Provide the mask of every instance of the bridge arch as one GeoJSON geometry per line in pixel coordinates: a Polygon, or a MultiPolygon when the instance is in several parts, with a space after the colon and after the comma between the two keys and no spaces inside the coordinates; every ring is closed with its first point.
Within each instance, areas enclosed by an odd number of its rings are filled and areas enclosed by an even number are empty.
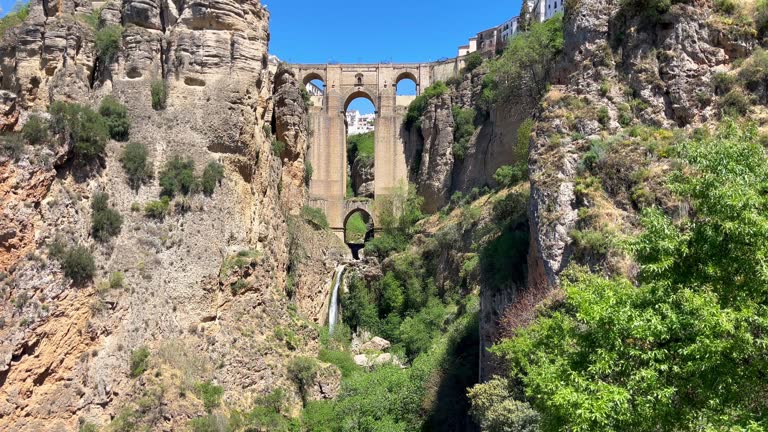
{"type": "Polygon", "coordinates": [[[412,81],[416,84],[417,88],[420,84],[418,79],[414,73],[410,71],[405,71],[396,76],[395,83],[396,86],[403,80],[407,79],[412,81]]]}
{"type": "Polygon", "coordinates": [[[319,73],[314,71],[310,71],[305,74],[302,80],[302,84],[306,85],[312,81],[317,80],[321,81],[326,84],[326,77],[319,73]]]}
{"type": "Polygon", "coordinates": [[[360,89],[360,88],[350,92],[345,98],[343,107],[345,112],[348,110],[349,106],[355,99],[362,98],[366,99],[372,103],[376,112],[379,109],[378,104],[373,95],[374,93],[364,88],[360,89]]]}
{"type": "Polygon", "coordinates": [[[362,207],[354,207],[346,215],[344,219],[344,242],[350,247],[354,259],[360,259],[359,251],[364,248],[366,242],[373,238],[375,230],[375,225],[373,216],[369,208],[362,207]]]}

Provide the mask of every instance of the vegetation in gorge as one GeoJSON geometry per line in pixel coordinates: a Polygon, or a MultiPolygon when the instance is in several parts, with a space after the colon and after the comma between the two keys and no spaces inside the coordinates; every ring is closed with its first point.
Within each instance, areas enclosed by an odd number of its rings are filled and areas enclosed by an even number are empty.
{"type": "Polygon", "coordinates": [[[761,262],[768,239],[768,224],[763,216],[768,205],[765,196],[768,160],[753,127],[726,123],[714,137],[691,139],[677,150],[683,167],[670,177],[670,190],[689,199],[694,211],[682,219],[673,220],[656,209],[645,210],[642,219],[643,232],[627,244],[640,265],[639,286],[624,277],[608,278],[574,266],[561,279],[566,293],[565,304],[542,315],[530,327],[520,329],[516,336],[497,345],[493,352],[505,361],[511,381],[491,381],[473,390],[474,409],[481,423],[497,422],[500,405],[517,407],[519,416],[505,426],[512,427],[520,418],[533,419],[530,409],[510,396],[517,393],[513,380],[524,385],[524,402],[530,403],[540,415],[540,430],[722,430],[736,427],[740,430],[763,430],[766,419],[766,405],[752,397],[767,390],[761,371],[766,367],[762,353],[768,319],[765,288],[768,284],[761,262]],[[503,392],[509,395],[488,403],[488,394],[503,392]]]}

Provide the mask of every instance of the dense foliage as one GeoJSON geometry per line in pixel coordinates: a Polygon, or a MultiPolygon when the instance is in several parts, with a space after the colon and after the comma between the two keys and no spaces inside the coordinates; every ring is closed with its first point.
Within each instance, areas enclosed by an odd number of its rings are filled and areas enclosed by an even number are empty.
{"type": "Polygon", "coordinates": [[[78,104],[73,104],[57,101],[52,103],[49,109],[52,119],[51,128],[54,133],[62,135],[66,141],[72,142],[74,154],[78,157],[87,159],[99,156],[104,152],[109,135],[109,129],[107,123],[101,115],[89,108],[78,104]]]}
{"type": "Polygon", "coordinates": [[[222,165],[215,161],[211,161],[206,166],[203,172],[200,183],[203,193],[207,196],[212,196],[216,186],[220,183],[224,176],[224,169],[222,165]]]}
{"type": "Polygon", "coordinates": [[[46,121],[42,119],[42,117],[36,114],[32,114],[24,125],[22,131],[23,138],[31,145],[38,145],[47,142],[49,137],[48,132],[48,125],[46,121]]]}
{"type": "MultiPolygon", "coordinates": [[[[671,180],[670,189],[689,200],[695,211],[676,221],[657,210],[645,210],[641,221],[645,231],[628,244],[641,266],[637,285],[623,277],[606,278],[575,267],[561,280],[567,296],[563,305],[538,318],[533,325],[493,349],[507,364],[512,378],[524,386],[526,399],[541,415],[540,428],[553,431],[631,430],[636,431],[680,430],[765,430],[768,412],[764,399],[756,396],[765,393],[768,388],[764,375],[767,365],[765,350],[768,327],[768,276],[763,265],[768,243],[768,160],[753,127],[741,128],[729,123],[714,137],[695,139],[680,146],[680,158],[686,164],[671,180]]],[[[482,408],[478,399],[478,417],[482,423],[493,421],[490,408],[482,408]]],[[[510,403],[510,397],[501,397],[502,403],[510,403]]]]}
{"type": "Polygon", "coordinates": [[[439,97],[447,93],[449,89],[443,81],[438,81],[425,89],[422,94],[416,97],[410,104],[404,121],[406,128],[411,129],[413,126],[420,127],[420,122],[429,101],[434,98],[439,97]]]}
{"type": "Polygon", "coordinates": [[[121,103],[113,96],[106,96],[101,102],[99,109],[99,114],[105,119],[111,138],[118,141],[125,141],[128,137],[130,125],[127,115],[127,107],[121,103]]]}
{"type": "Polygon", "coordinates": [[[96,240],[104,242],[118,235],[121,230],[123,219],[119,212],[108,206],[109,194],[99,192],[94,195],[92,201],[92,232],[93,236],[96,240]]]}
{"type": "Polygon", "coordinates": [[[99,59],[104,65],[110,65],[115,59],[119,51],[122,38],[123,27],[116,25],[107,25],[97,30],[95,40],[96,51],[99,59]]]}
{"type": "Polygon", "coordinates": [[[563,37],[562,14],[558,14],[543,23],[532,23],[529,32],[520,33],[508,40],[508,44],[502,56],[488,64],[490,72],[484,77],[482,100],[481,104],[486,110],[498,102],[516,104],[522,106],[530,106],[538,101],[546,92],[550,72],[563,47],[563,37]]]}
{"type": "Polygon", "coordinates": [[[153,164],[148,157],[148,151],[145,145],[140,143],[127,143],[123,149],[120,159],[120,161],[128,178],[128,182],[132,189],[138,190],[142,184],[152,177],[153,164]]]}
{"type": "Polygon", "coordinates": [[[474,120],[475,122],[476,113],[474,109],[463,109],[459,106],[454,105],[452,111],[454,122],[454,140],[453,151],[454,157],[459,160],[463,160],[468,149],[469,142],[475,131],[474,120]]]}
{"type": "Polygon", "coordinates": [[[194,161],[190,158],[182,158],[179,156],[175,156],[166,163],[159,176],[159,184],[162,189],[161,196],[166,196],[172,199],[176,194],[189,195],[197,190],[198,184],[195,174],[195,166],[194,161]]]}
{"type": "Polygon", "coordinates": [[[157,111],[162,110],[166,108],[167,100],[167,86],[164,80],[159,79],[152,81],[150,90],[151,92],[151,100],[152,108],[157,111]]]}

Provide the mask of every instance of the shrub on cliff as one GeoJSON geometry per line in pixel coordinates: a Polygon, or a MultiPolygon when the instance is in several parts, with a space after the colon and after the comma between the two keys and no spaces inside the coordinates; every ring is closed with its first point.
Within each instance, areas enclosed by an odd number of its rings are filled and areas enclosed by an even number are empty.
{"type": "Polygon", "coordinates": [[[122,27],[118,25],[108,25],[101,28],[96,31],[95,41],[96,51],[100,61],[105,65],[111,64],[115,59],[119,51],[122,37],[122,27]]]}
{"type": "Polygon", "coordinates": [[[205,168],[200,182],[203,193],[207,196],[211,196],[213,193],[216,187],[224,177],[224,169],[222,165],[214,161],[210,161],[205,168]]]}
{"type": "Polygon", "coordinates": [[[413,126],[420,127],[421,118],[426,110],[427,104],[433,98],[441,96],[449,91],[448,87],[441,81],[437,81],[426,89],[425,89],[423,93],[415,98],[411,103],[408,108],[404,122],[406,128],[411,129],[413,126]]]}
{"type": "Polygon", "coordinates": [[[317,376],[317,372],[318,366],[317,361],[312,358],[306,357],[295,357],[288,363],[287,370],[289,378],[296,384],[304,404],[306,405],[308,395],[311,387],[314,383],[317,376]]]}
{"type": "Polygon", "coordinates": [[[165,81],[161,79],[157,79],[152,81],[150,90],[151,92],[151,100],[152,108],[157,111],[162,110],[166,108],[167,96],[167,87],[165,81]]]}
{"type": "Polygon", "coordinates": [[[36,145],[44,143],[48,140],[48,125],[46,121],[42,119],[42,117],[36,114],[32,114],[24,125],[22,131],[22,135],[29,145],[36,145]]]}
{"type": "Polygon", "coordinates": [[[107,241],[120,233],[123,220],[122,216],[116,210],[109,208],[108,203],[109,196],[105,193],[96,193],[92,200],[92,233],[94,238],[99,241],[107,241]]]}
{"type": "Polygon", "coordinates": [[[129,363],[130,372],[129,373],[130,377],[136,378],[143,374],[149,367],[149,361],[150,353],[147,347],[141,347],[131,352],[129,363]]]}
{"type": "Polygon", "coordinates": [[[95,262],[93,257],[89,250],[83,246],[78,246],[67,248],[62,245],[52,246],[52,251],[51,255],[58,259],[66,276],[73,280],[77,284],[81,284],[91,280],[95,272],[95,262]]]}
{"type": "Polygon", "coordinates": [[[455,125],[454,130],[454,136],[453,155],[459,160],[463,160],[467,150],[470,141],[475,131],[474,121],[476,116],[476,113],[474,109],[463,109],[459,106],[453,105],[452,112],[455,125]]]}
{"type": "Polygon", "coordinates": [[[465,65],[464,70],[465,73],[470,73],[482,65],[483,61],[482,55],[479,51],[475,51],[467,56],[465,65]]]}
{"type": "Polygon", "coordinates": [[[127,115],[127,110],[126,106],[120,103],[115,97],[109,95],[102,99],[99,109],[99,114],[105,119],[111,138],[118,141],[125,141],[128,137],[130,124],[127,115]]]}
{"type": "Polygon", "coordinates": [[[127,143],[124,148],[120,160],[124,170],[128,178],[128,182],[132,189],[136,190],[152,176],[152,163],[148,158],[148,151],[145,145],[140,143],[127,143]]]}
{"type": "Polygon", "coordinates": [[[109,129],[103,117],[91,109],[81,105],[57,101],[50,105],[49,111],[52,117],[51,128],[53,132],[62,136],[68,142],[72,142],[74,155],[81,158],[93,158],[99,156],[104,152],[109,135],[109,129]]]}
{"type": "Polygon", "coordinates": [[[169,211],[170,200],[167,196],[163,196],[160,200],[152,201],[148,202],[145,206],[144,209],[145,216],[151,218],[161,220],[165,218],[169,211]]]}
{"type": "Polygon", "coordinates": [[[210,413],[213,409],[217,408],[220,404],[223,393],[223,387],[216,385],[209,381],[196,384],[195,387],[196,393],[203,403],[206,411],[210,413]]]}
{"type": "Polygon", "coordinates": [[[161,196],[172,198],[177,194],[188,195],[196,190],[198,183],[194,172],[195,168],[193,160],[190,158],[183,159],[179,156],[175,156],[167,162],[159,177],[159,182],[161,189],[161,196]]]}
{"type": "Polygon", "coordinates": [[[317,228],[322,229],[329,229],[329,224],[325,214],[322,209],[317,208],[309,206],[304,206],[301,211],[301,214],[305,221],[306,221],[313,225],[317,228]]]}

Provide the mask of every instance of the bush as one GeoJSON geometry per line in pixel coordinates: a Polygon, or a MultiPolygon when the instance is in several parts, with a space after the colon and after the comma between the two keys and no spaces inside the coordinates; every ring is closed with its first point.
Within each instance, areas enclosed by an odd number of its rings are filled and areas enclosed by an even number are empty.
{"type": "Polygon", "coordinates": [[[496,182],[503,188],[511,187],[512,186],[527,178],[527,164],[520,164],[503,166],[497,169],[493,177],[496,182]]]}
{"type": "Polygon", "coordinates": [[[742,116],[749,112],[752,102],[749,96],[745,92],[740,89],[733,89],[720,99],[720,105],[721,111],[724,116],[730,116],[737,117],[742,116]]]}
{"type": "Polygon", "coordinates": [[[32,114],[23,127],[22,132],[23,138],[31,145],[36,145],[44,143],[48,140],[48,127],[47,122],[43,120],[38,114],[32,114]]]}
{"type": "Polygon", "coordinates": [[[103,117],[89,108],[81,105],[57,101],[50,105],[49,111],[52,117],[51,127],[55,133],[62,134],[66,140],[72,142],[75,156],[83,158],[93,158],[99,156],[104,152],[109,135],[109,129],[103,117]]]}
{"type": "Polygon", "coordinates": [[[15,161],[21,158],[24,153],[24,143],[21,137],[17,134],[5,134],[0,136],[0,151],[6,156],[15,161]]]}
{"type": "Polygon", "coordinates": [[[475,51],[467,56],[465,65],[464,69],[465,73],[470,73],[482,65],[483,61],[482,55],[479,51],[475,51]]]}
{"type": "Polygon", "coordinates": [[[127,110],[126,106],[120,103],[117,99],[112,96],[108,95],[101,102],[99,109],[99,114],[105,119],[111,138],[118,141],[125,141],[128,137],[130,125],[127,115],[127,110]]]}
{"type": "Polygon", "coordinates": [[[159,200],[149,202],[145,205],[144,210],[145,216],[156,219],[161,220],[168,214],[169,210],[170,199],[166,195],[159,200]]]}
{"type": "Polygon", "coordinates": [[[325,214],[322,209],[317,208],[309,206],[304,206],[302,209],[301,214],[304,219],[311,224],[320,229],[329,229],[329,224],[325,214]]]}
{"type": "Polygon", "coordinates": [[[744,64],[738,74],[739,79],[743,82],[745,87],[750,90],[754,90],[760,88],[768,79],[768,51],[758,48],[744,64]]]}
{"type": "Polygon", "coordinates": [[[114,272],[109,275],[109,285],[111,289],[122,288],[124,287],[124,279],[125,281],[124,274],[121,272],[114,272]]]}
{"type": "Polygon", "coordinates": [[[99,241],[107,241],[120,233],[123,220],[122,216],[116,210],[109,208],[108,203],[109,196],[105,193],[96,193],[92,200],[92,231],[93,237],[99,241]]]}
{"type": "Polygon", "coordinates": [[[732,15],[736,11],[737,7],[737,3],[733,0],[714,0],[714,6],[715,10],[721,13],[728,15],[732,15]]]}
{"type": "Polygon", "coordinates": [[[220,415],[210,414],[205,416],[196,418],[190,421],[189,426],[192,432],[230,432],[230,423],[226,417],[220,415]]]}
{"type": "Polygon", "coordinates": [[[318,366],[316,360],[308,357],[295,357],[288,363],[287,370],[289,378],[297,385],[300,394],[304,405],[306,405],[307,397],[310,387],[314,384],[317,374],[318,366]]]}
{"type": "Polygon", "coordinates": [[[138,349],[131,352],[129,365],[130,367],[130,378],[136,378],[140,376],[149,369],[149,361],[150,353],[147,347],[142,347],[138,349]]]}
{"type": "Polygon", "coordinates": [[[350,377],[353,373],[363,370],[354,361],[352,355],[348,352],[323,349],[318,355],[318,359],[323,362],[332,364],[338,367],[341,372],[343,377],[350,377]]]}
{"type": "Polygon", "coordinates": [[[209,381],[205,382],[199,383],[195,386],[196,393],[203,403],[206,410],[209,413],[220,405],[223,392],[223,387],[216,385],[209,381]]]}
{"type": "Polygon", "coordinates": [[[51,254],[60,261],[61,266],[66,276],[73,280],[77,284],[81,284],[92,279],[95,272],[95,264],[93,256],[88,249],[83,246],[78,246],[67,249],[62,244],[53,243],[51,250],[51,254]]]}
{"type": "Polygon", "coordinates": [[[275,139],[273,139],[272,144],[272,152],[274,156],[279,157],[281,156],[285,149],[286,145],[285,143],[279,140],[275,139]]]}
{"type": "Polygon", "coordinates": [[[527,403],[515,400],[511,391],[511,387],[506,379],[496,378],[485,383],[476,385],[468,391],[468,396],[471,401],[471,413],[483,431],[494,432],[514,431],[519,432],[539,432],[540,415],[527,403]]]}
{"type": "Polygon", "coordinates": [[[597,114],[597,118],[599,122],[602,126],[608,126],[608,125],[610,121],[610,116],[609,111],[607,107],[604,106],[599,109],[597,114]]]}
{"type": "Polygon", "coordinates": [[[469,143],[475,131],[474,121],[477,113],[472,109],[463,109],[459,106],[453,106],[452,112],[455,125],[454,132],[454,155],[458,160],[462,160],[464,157],[469,143]]]}
{"type": "Polygon", "coordinates": [[[195,176],[194,169],[195,169],[194,162],[189,158],[183,159],[179,156],[174,156],[171,160],[167,162],[159,177],[159,183],[162,189],[161,196],[172,198],[178,193],[184,195],[188,195],[196,190],[198,183],[195,176]]]}
{"type": "Polygon", "coordinates": [[[167,95],[167,86],[164,80],[159,79],[157,80],[153,80],[151,84],[151,98],[152,108],[157,111],[166,109],[167,95]]]}
{"type": "Polygon", "coordinates": [[[449,91],[448,87],[441,81],[437,81],[426,89],[425,89],[423,93],[415,98],[413,102],[409,105],[404,122],[406,128],[410,130],[414,126],[420,127],[420,122],[429,101],[434,98],[441,96],[449,91]]]}
{"type": "Polygon", "coordinates": [[[755,20],[755,26],[757,31],[759,35],[764,36],[768,31],[768,0],[758,0],[756,7],[755,20]]]}
{"type": "Polygon", "coordinates": [[[95,41],[96,51],[99,59],[103,64],[108,65],[114,61],[119,51],[123,30],[121,26],[117,25],[108,25],[96,31],[95,41]]]}
{"type": "Polygon", "coordinates": [[[127,143],[124,148],[120,160],[124,170],[128,178],[128,182],[132,189],[136,190],[152,176],[152,162],[148,160],[148,151],[145,145],[141,143],[127,143]]]}
{"type": "Polygon", "coordinates": [[[222,165],[214,161],[209,162],[204,170],[201,181],[201,189],[206,196],[211,196],[213,193],[216,187],[224,177],[224,169],[222,165]]]}
{"type": "Polygon", "coordinates": [[[309,187],[311,180],[313,176],[313,167],[311,163],[312,162],[306,161],[305,166],[304,178],[304,182],[307,187],[309,187]]]}

